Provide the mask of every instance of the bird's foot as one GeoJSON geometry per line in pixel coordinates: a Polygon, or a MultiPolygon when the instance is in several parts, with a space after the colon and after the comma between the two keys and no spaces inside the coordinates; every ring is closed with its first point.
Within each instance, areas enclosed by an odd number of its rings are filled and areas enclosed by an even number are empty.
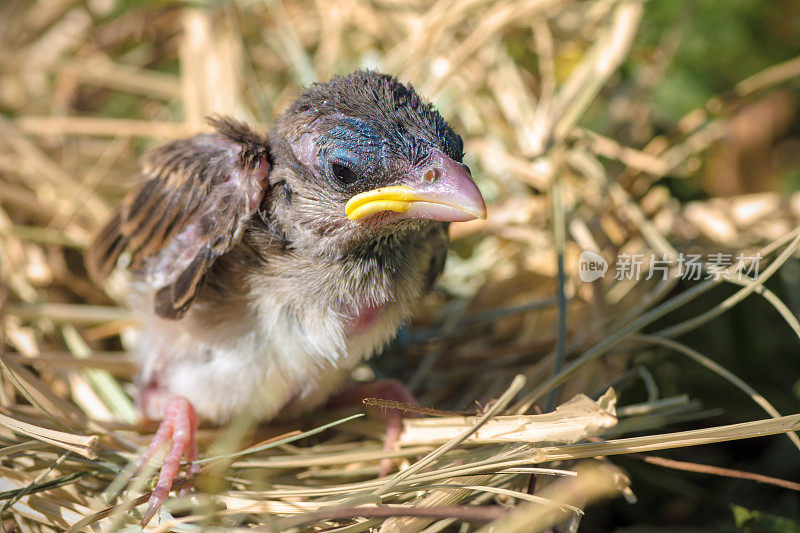
{"type": "MultiPolygon", "coordinates": [[[[383,379],[370,382],[355,384],[342,391],[331,399],[330,404],[336,406],[351,405],[361,403],[367,398],[373,398],[413,405],[418,405],[416,399],[406,385],[396,379],[383,379]]],[[[370,407],[368,411],[386,425],[383,450],[389,452],[395,450],[400,438],[404,418],[413,418],[421,415],[391,407],[370,407]]],[[[381,459],[379,476],[384,477],[390,472],[396,461],[390,458],[381,459]]]]}
{"type": "Polygon", "coordinates": [[[192,463],[198,458],[198,448],[195,434],[198,426],[198,418],[190,402],[184,398],[176,396],[171,396],[166,400],[162,421],[146,452],[139,459],[137,470],[148,464],[157,453],[165,444],[170,443],[170,448],[165,458],[160,471],[158,482],[149,499],[148,506],[142,520],[142,525],[146,525],[152,518],[160,507],[166,500],[171,489],[173,481],[180,467],[181,457],[185,455],[189,464],[188,468],[189,474],[197,473],[198,466],[192,463]]]}

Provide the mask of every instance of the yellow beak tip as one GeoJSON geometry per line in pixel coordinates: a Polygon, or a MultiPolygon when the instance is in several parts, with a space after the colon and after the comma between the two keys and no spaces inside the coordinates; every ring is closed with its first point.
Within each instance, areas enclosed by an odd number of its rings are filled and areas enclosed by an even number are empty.
{"type": "Polygon", "coordinates": [[[347,203],[345,207],[345,213],[350,220],[359,220],[376,213],[383,211],[393,211],[403,213],[408,211],[411,202],[417,199],[414,190],[407,186],[389,186],[368,191],[359,194],[351,198],[347,203]]]}

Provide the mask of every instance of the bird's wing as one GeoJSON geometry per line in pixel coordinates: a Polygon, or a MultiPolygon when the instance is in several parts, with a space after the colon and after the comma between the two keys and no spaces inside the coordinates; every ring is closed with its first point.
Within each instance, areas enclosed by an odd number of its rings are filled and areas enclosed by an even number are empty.
{"type": "Polygon", "coordinates": [[[154,304],[157,315],[168,318],[179,318],[187,310],[207,271],[218,257],[232,248],[240,239],[247,222],[258,209],[268,184],[269,152],[267,139],[255,133],[245,125],[230,119],[215,118],[208,120],[217,132],[169,143],[149,153],[144,160],[143,179],[125,198],[109,222],[97,235],[87,251],[86,262],[89,274],[99,282],[107,277],[124,251],[130,252],[130,269],[156,290],[154,304]]]}

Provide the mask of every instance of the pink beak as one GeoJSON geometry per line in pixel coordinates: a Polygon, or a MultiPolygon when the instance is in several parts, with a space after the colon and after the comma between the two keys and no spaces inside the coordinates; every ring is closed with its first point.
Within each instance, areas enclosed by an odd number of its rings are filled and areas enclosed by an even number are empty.
{"type": "Polygon", "coordinates": [[[355,195],[346,205],[345,212],[350,220],[359,220],[380,212],[391,211],[399,214],[401,218],[427,219],[448,222],[465,221],[479,218],[486,219],[486,208],[484,200],[466,165],[456,162],[439,150],[435,150],[427,164],[409,172],[402,181],[402,185],[383,187],[355,195]]]}

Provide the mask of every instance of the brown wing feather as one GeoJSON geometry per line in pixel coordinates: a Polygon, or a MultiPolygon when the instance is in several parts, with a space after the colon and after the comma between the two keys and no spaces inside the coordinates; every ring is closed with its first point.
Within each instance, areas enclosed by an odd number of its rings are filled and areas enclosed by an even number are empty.
{"type": "Polygon", "coordinates": [[[130,268],[140,280],[150,284],[156,289],[155,310],[161,317],[178,318],[187,310],[207,271],[218,257],[232,248],[241,236],[247,221],[258,208],[257,200],[266,187],[269,168],[268,141],[243,124],[227,118],[211,118],[210,122],[218,132],[171,142],[149,153],[144,160],[143,180],[126,197],[109,222],[97,235],[87,251],[86,262],[88,271],[95,280],[102,281],[110,274],[122,253],[127,250],[130,254],[130,268]]]}
{"type": "Polygon", "coordinates": [[[165,286],[158,290],[155,296],[155,310],[160,316],[177,318],[187,310],[204,278],[206,272],[213,262],[210,246],[204,246],[188,266],[172,284],[165,286]]]}

